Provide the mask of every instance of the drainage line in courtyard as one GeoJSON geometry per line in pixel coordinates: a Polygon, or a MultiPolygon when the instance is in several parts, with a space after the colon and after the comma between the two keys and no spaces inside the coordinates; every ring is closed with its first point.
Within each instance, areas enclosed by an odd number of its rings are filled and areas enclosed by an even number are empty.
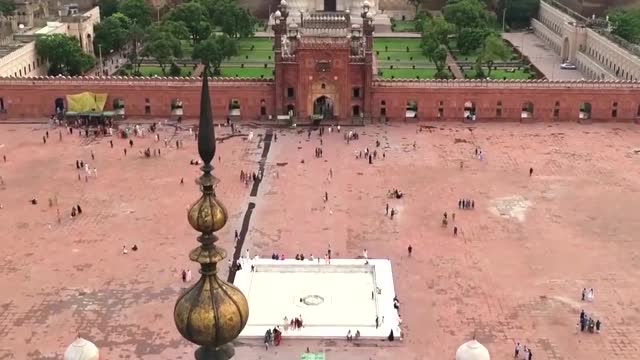
{"type": "MultiPolygon", "coordinates": [[[[239,233],[238,238],[232,260],[234,265],[241,258],[245,237],[248,231],[252,214],[255,207],[255,202],[249,202],[248,207],[245,213],[241,229],[239,233]]],[[[259,174],[263,173],[266,161],[270,148],[273,135],[273,130],[268,129],[264,138],[264,145],[262,155],[259,164],[259,174]]],[[[261,180],[257,180],[253,184],[250,195],[252,197],[257,196],[258,191],[261,180]]],[[[236,270],[233,266],[229,271],[227,282],[233,283],[235,279],[236,270]]]]}
{"type": "MultiPolygon", "coordinates": [[[[239,260],[242,255],[242,250],[247,232],[248,232],[250,222],[253,211],[255,208],[255,203],[249,201],[248,207],[245,213],[241,229],[239,233],[239,238],[236,245],[235,250],[233,257],[234,265],[239,260]]],[[[235,268],[230,269],[227,281],[233,283],[235,279],[235,274],[236,272],[235,268]]]]}
{"type": "MultiPolygon", "coordinates": [[[[261,158],[259,162],[259,169],[258,174],[263,174],[266,161],[271,145],[271,141],[273,137],[273,131],[269,128],[266,133],[263,141],[264,145],[262,154],[261,158]]],[[[253,197],[257,196],[259,186],[262,180],[261,179],[254,182],[249,196],[253,197]]]]}

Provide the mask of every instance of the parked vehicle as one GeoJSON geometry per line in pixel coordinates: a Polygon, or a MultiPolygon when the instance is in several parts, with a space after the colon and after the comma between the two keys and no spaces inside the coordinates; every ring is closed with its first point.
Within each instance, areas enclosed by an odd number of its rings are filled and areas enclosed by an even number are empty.
{"type": "Polygon", "coordinates": [[[577,69],[576,65],[567,62],[560,65],[560,68],[564,70],[575,70],[577,69]]]}

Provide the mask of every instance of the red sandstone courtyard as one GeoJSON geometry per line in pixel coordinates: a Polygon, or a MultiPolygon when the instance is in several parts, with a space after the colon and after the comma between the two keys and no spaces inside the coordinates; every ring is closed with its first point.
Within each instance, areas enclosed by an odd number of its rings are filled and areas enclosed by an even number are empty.
{"type": "MultiPolygon", "coordinates": [[[[342,134],[324,132],[322,159],[314,158],[314,148],[321,145],[316,130],[308,141],[306,129],[279,130],[267,158],[265,177],[255,198],[239,180],[240,170],[257,171],[262,149],[258,144],[266,129],[242,129],[256,134],[252,143],[237,136],[218,143],[215,173],[221,180],[216,193],[229,210],[230,220],[220,234],[220,245],[233,253],[235,229],[239,230],[249,200],[257,203],[243,247],[266,258],[276,251],[292,258],[296,253],[323,254],[330,243],[334,258],[357,258],[366,247],[370,258],[388,258],[392,261],[396,293],[401,301],[404,341],[348,343],[341,340],[312,341],[284,339],[282,346],[265,351],[260,341],[236,343],[236,359],[297,359],[306,348],[327,352],[327,359],[367,359],[438,360],[453,359],[457,347],[474,336],[490,350],[493,359],[512,359],[515,341],[533,348],[533,359],[637,359],[640,348],[640,257],[638,207],[640,199],[640,128],[632,124],[482,124],[470,128],[461,124],[421,124],[403,124],[349,128],[360,133],[360,139],[346,145],[342,134]],[[604,322],[601,334],[575,333],[581,308],[604,322]],[[457,237],[452,236],[452,225],[441,227],[443,212],[456,213],[457,237]],[[379,151],[372,165],[354,155],[367,147],[379,151]],[[595,302],[580,302],[581,288],[595,289],[595,302]],[[474,199],[476,210],[457,210],[459,198],[474,199]],[[406,193],[402,200],[389,200],[385,194],[394,187],[406,193]],[[400,212],[393,221],[384,215],[386,203],[400,212]],[[473,157],[476,146],[485,152],[484,162],[473,157]],[[413,257],[407,257],[407,245],[413,245],[413,257]],[[322,201],[326,190],[330,201],[322,201]]],[[[78,333],[100,346],[102,359],[192,359],[196,347],[181,339],[173,323],[173,306],[183,287],[179,271],[188,267],[197,275],[197,265],[188,261],[188,251],[198,245],[186,218],[186,207],[200,196],[194,181],[200,170],[188,162],[197,158],[196,143],[187,131],[162,130],[158,144],[151,135],[137,139],[125,157],[126,140],[114,138],[114,150],[105,138],[91,139],[65,134],[59,142],[58,130],[39,125],[4,125],[0,127],[1,175],[6,183],[0,190],[2,240],[0,259],[0,359],[58,359],[78,333]],[[98,169],[98,176],[78,181],[75,160],[83,160],[98,169]],[[145,158],[138,153],[148,147],[161,149],[162,156],[145,158]],[[50,207],[47,199],[56,197],[62,217],[58,224],[55,205],[50,207]],[[84,213],[71,220],[69,211],[79,203],[84,213]],[[136,244],[140,250],[123,255],[121,249],[136,244]],[[41,142],[47,128],[51,136],[46,145],[41,142]],[[184,148],[175,149],[175,139],[183,139],[184,148]]],[[[216,128],[218,138],[229,135],[227,128],[216,128]]]]}

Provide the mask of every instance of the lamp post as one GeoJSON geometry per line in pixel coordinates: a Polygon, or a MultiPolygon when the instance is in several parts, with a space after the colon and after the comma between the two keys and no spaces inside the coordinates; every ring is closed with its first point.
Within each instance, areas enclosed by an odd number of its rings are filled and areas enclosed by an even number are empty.
{"type": "Polygon", "coordinates": [[[505,30],[505,21],[506,13],[507,9],[505,4],[505,8],[503,9],[502,20],[502,31],[504,34],[505,30]]]}

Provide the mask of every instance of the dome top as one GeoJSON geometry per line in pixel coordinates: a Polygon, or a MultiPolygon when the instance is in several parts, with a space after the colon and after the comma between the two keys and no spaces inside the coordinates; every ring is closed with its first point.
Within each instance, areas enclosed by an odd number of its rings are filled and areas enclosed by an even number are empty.
{"type": "Polygon", "coordinates": [[[365,0],[363,3],[363,7],[370,7],[370,2],[367,0],[365,0]]]}
{"type": "Polygon", "coordinates": [[[282,15],[280,11],[278,10],[276,10],[275,14],[274,12],[274,17],[276,18],[280,18],[282,15]]]}
{"type": "Polygon", "coordinates": [[[490,360],[490,355],[487,349],[480,343],[474,339],[461,345],[456,352],[455,360],[490,360]]]}
{"type": "Polygon", "coordinates": [[[286,0],[281,0],[280,3],[280,5],[284,6],[288,5],[287,4],[286,0]]]}
{"type": "Polygon", "coordinates": [[[91,342],[80,337],[79,337],[65,350],[63,358],[65,360],[99,360],[99,351],[96,345],[91,342]]]}

